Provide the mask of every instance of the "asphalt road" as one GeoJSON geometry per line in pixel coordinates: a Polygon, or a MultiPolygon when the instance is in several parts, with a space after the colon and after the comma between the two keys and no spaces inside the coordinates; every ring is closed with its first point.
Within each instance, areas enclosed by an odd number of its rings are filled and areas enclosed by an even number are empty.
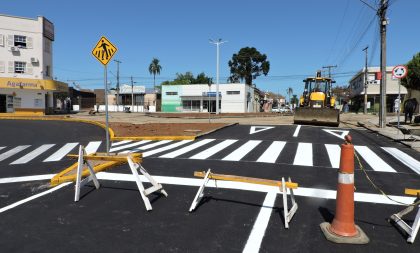
{"type": "MultiPolygon", "coordinates": [[[[386,202],[370,184],[357,162],[355,167],[356,205],[356,222],[370,238],[371,242],[366,245],[340,245],[327,242],[319,227],[320,223],[333,220],[335,209],[335,191],[337,183],[337,146],[343,143],[342,136],[349,133],[352,137],[363,167],[374,181],[387,193],[396,196],[403,196],[404,188],[420,188],[420,175],[416,168],[420,155],[404,146],[365,130],[303,126],[298,129],[295,125],[270,127],[236,125],[199,138],[191,142],[170,141],[162,142],[122,142],[112,144],[116,153],[136,149],[145,155],[143,166],[162,183],[169,196],[154,194],[150,195],[153,211],[147,212],[131,177],[127,176],[130,172],[127,166],[121,166],[99,175],[102,186],[98,191],[91,184],[82,189],[82,199],[73,203],[74,189],[72,184],[8,210],[4,209],[17,201],[46,191],[47,180],[40,180],[9,183],[1,182],[2,178],[56,173],[59,166],[71,164],[70,160],[47,163],[43,161],[57,151],[53,148],[42,153],[42,158],[35,158],[22,165],[11,163],[27,155],[28,151],[21,151],[0,162],[0,194],[1,198],[0,225],[3,229],[1,233],[0,244],[5,252],[78,252],[82,251],[113,252],[259,252],[295,252],[420,252],[420,238],[413,244],[407,244],[405,236],[385,220],[392,214],[400,211],[404,207],[386,202]],[[204,197],[195,212],[189,213],[188,209],[201,181],[193,178],[193,171],[203,171],[209,169],[217,173],[275,179],[291,177],[300,187],[295,193],[299,208],[288,229],[284,228],[282,196],[277,194],[272,204],[268,200],[273,196],[260,188],[239,191],[237,186],[220,182],[218,188],[210,187],[206,188],[204,197]],[[252,230],[263,227],[258,236],[252,230]],[[404,154],[403,159],[398,159],[396,154],[404,154]],[[264,227],[264,218],[269,222],[264,227]],[[257,219],[260,224],[255,226],[257,219]]],[[[49,143],[59,143],[63,146],[70,142],[87,143],[103,140],[103,129],[84,125],[77,125],[77,134],[34,134],[23,142],[7,142],[7,147],[0,151],[0,155],[19,145],[35,145],[34,149],[49,143]]],[[[409,214],[406,219],[413,221],[415,214],[409,214]]],[[[20,132],[11,132],[8,141],[20,132]]],[[[60,122],[70,128],[76,126],[60,122]]],[[[16,126],[7,129],[20,129],[16,126]]]]}

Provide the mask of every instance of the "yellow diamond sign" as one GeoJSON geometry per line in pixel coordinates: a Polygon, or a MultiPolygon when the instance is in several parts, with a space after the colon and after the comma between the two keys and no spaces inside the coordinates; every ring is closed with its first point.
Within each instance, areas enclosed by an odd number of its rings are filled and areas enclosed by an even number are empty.
{"type": "Polygon", "coordinates": [[[93,56],[104,65],[107,65],[117,51],[117,48],[104,36],[103,35],[92,51],[93,56]]]}

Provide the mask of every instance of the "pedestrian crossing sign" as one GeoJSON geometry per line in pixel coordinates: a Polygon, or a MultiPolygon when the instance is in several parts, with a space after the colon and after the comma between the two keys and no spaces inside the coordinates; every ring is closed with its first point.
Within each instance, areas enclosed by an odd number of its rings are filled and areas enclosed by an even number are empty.
{"type": "Polygon", "coordinates": [[[102,36],[92,51],[93,56],[104,65],[107,65],[117,51],[117,48],[104,36],[102,36]]]}

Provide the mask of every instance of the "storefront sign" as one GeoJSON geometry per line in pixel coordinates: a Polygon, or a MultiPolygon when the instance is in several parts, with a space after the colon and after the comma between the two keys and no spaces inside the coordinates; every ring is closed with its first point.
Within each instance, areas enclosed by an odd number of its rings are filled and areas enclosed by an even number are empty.
{"type": "Polygon", "coordinates": [[[26,79],[24,78],[0,78],[0,88],[17,89],[23,89],[42,90],[46,90],[66,92],[68,91],[68,85],[65,83],[57,81],[51,80],[26,79]]]}

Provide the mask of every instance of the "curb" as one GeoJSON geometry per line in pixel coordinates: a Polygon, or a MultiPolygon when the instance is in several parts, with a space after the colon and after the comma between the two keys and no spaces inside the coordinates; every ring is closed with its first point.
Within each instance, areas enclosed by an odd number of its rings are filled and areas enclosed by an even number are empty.
{"type": "Polygon", "coordinates": [[[129,136],[125,137],[114,137],[113,136],[112,141],[133,140],[135,141],[144,140],[196,140],[194,139],[198,136],[129,136]]]}
{"type": "Polygon", "coordinates": [[[215,129],[205,133],[200,134],[194,137],[196,137],[196,138],[207,135],[220,130],[222,129],[236,125],[238,125],[238,123],[232,123],[230,124],[229,124],[225,126],[220,127],[220,128],[215,129]]]}

